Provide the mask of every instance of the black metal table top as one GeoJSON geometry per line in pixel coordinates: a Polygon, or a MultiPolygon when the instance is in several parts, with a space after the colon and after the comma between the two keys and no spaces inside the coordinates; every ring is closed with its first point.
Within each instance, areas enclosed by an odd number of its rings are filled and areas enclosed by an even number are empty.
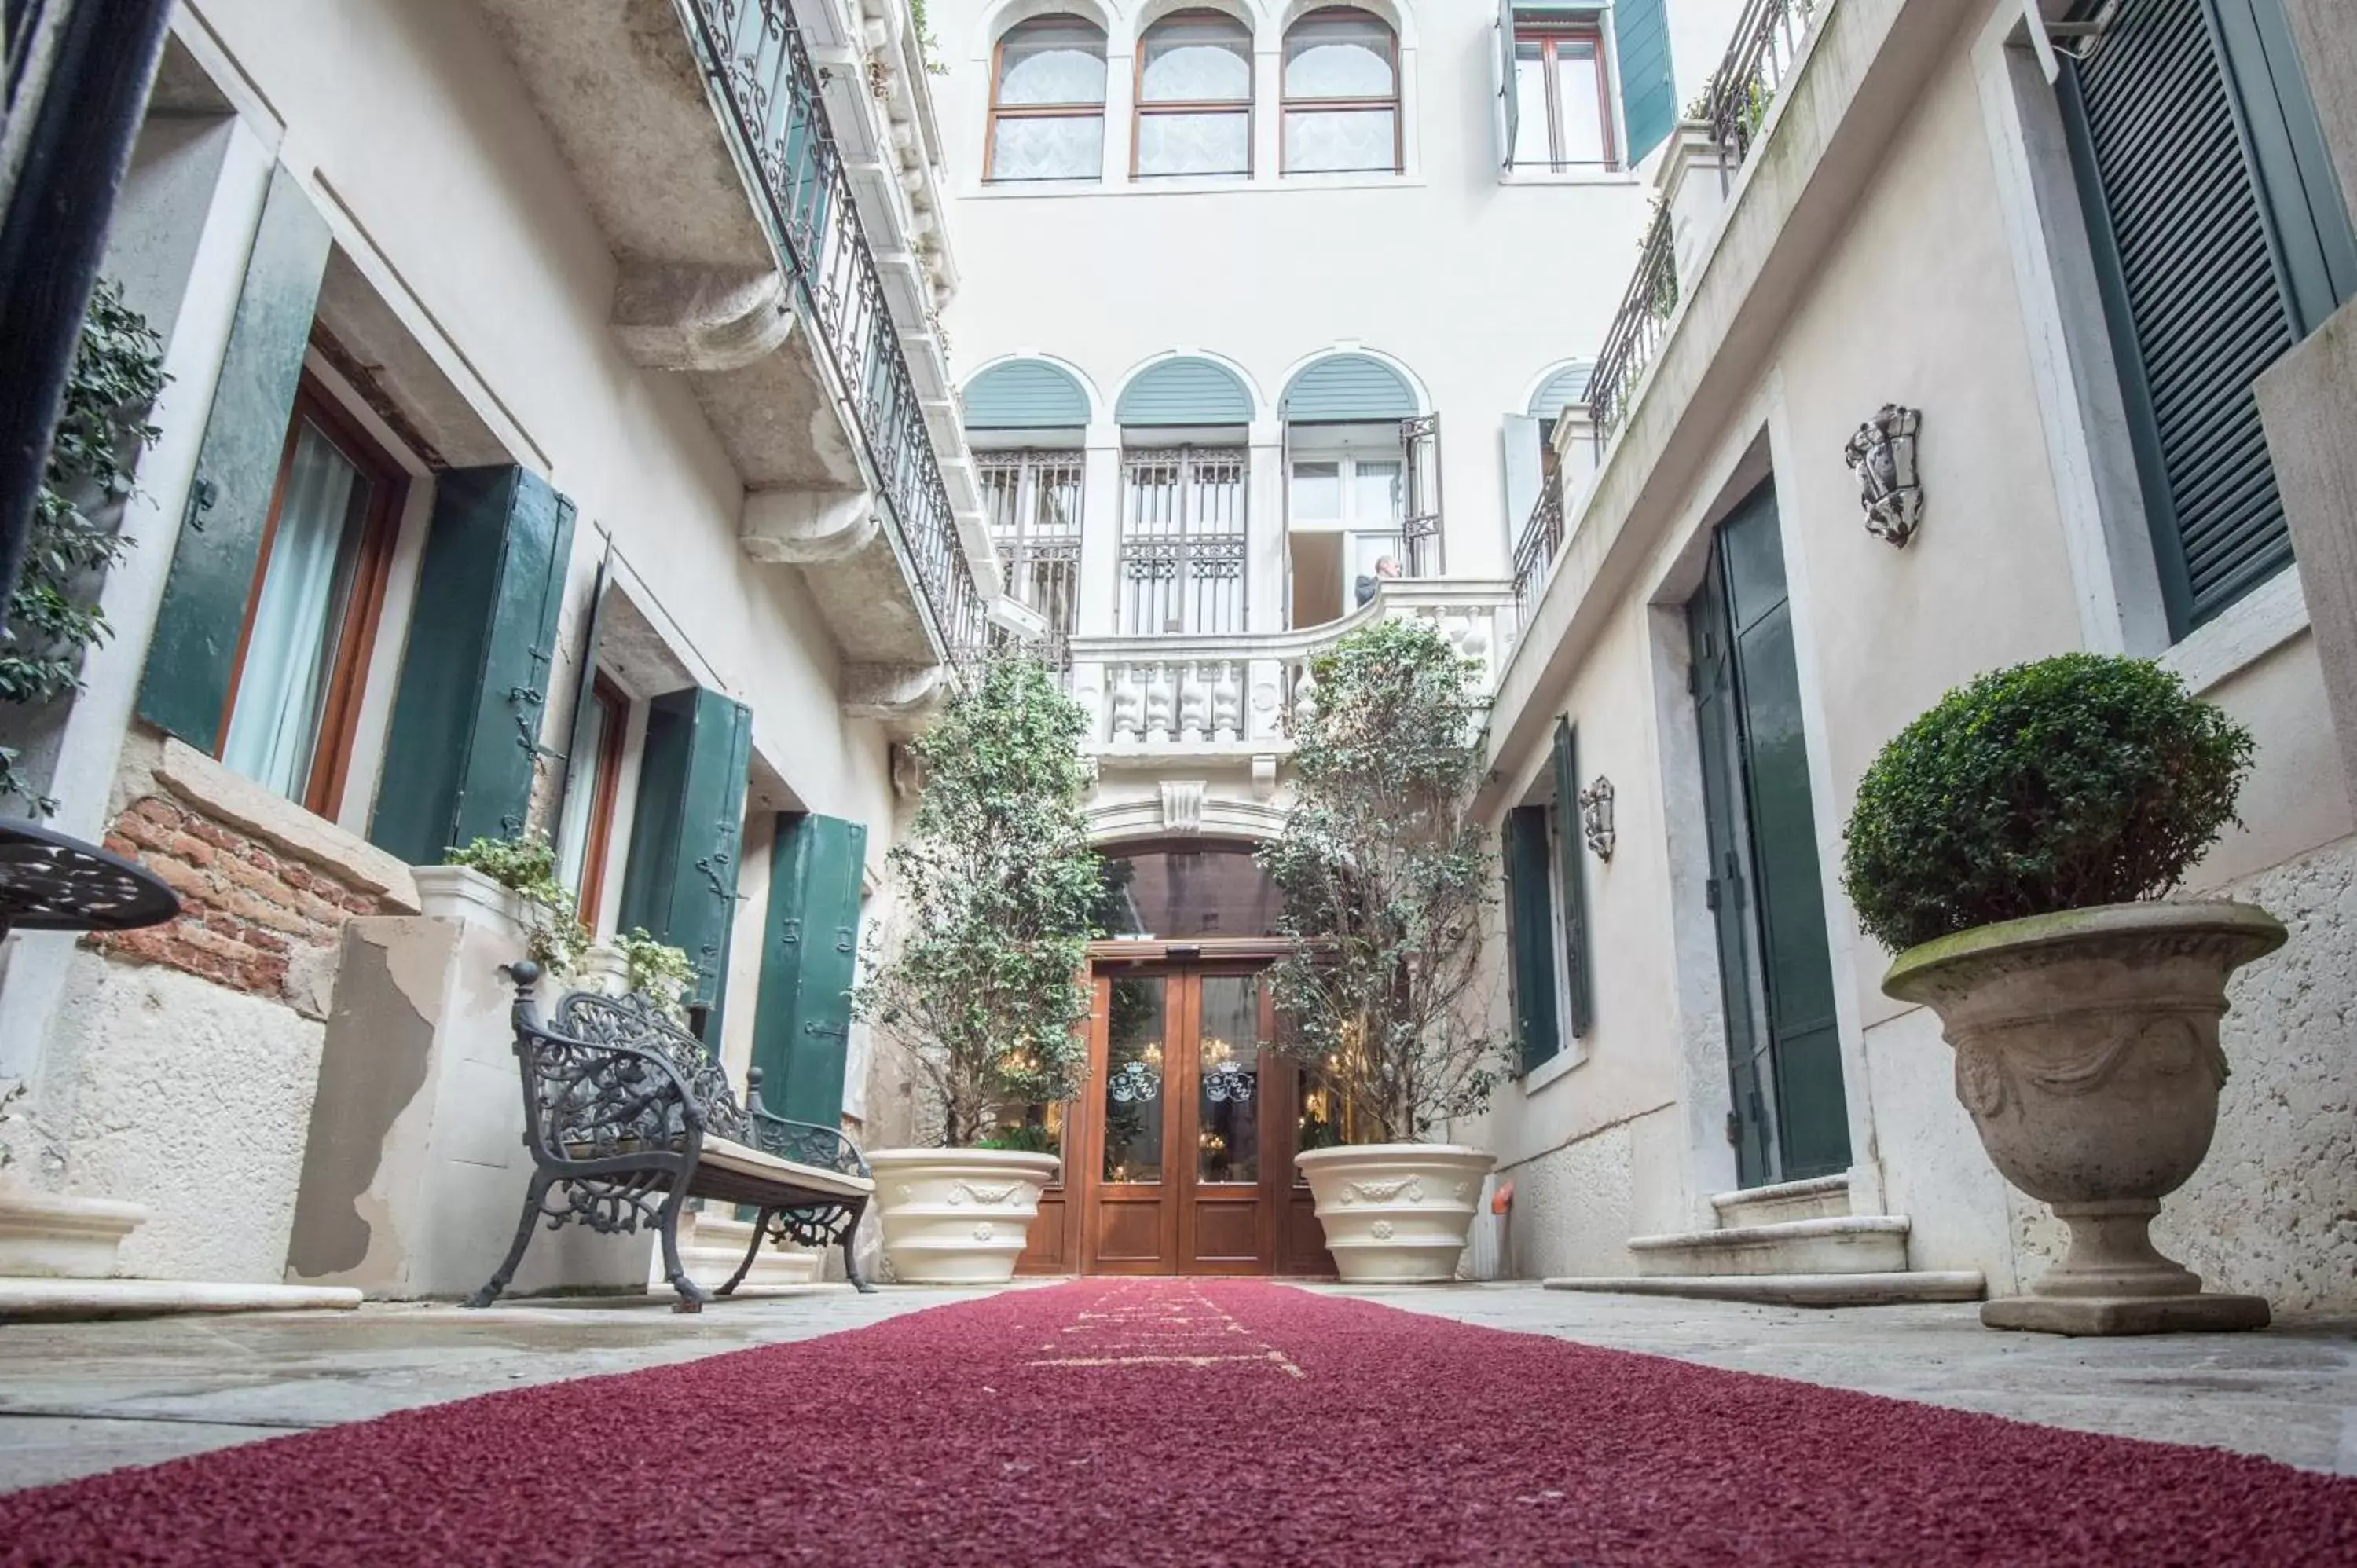
{"type": "Polygon", "coordinates": [[[156,875],[135,862],[26,820],[0,818],[0,934],[11,929],[67,930],[120,930],[155,925],[172,918],[179,912],[179,900],[156,875]]]}

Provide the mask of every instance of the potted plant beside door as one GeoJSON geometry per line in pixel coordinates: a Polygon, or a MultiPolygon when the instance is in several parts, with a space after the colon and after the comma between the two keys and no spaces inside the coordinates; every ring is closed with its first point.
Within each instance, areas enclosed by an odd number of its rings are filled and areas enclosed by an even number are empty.
{"type": "Polygon", "coordinates": [[[1889,995],[1931,1005],[1954,1051],[1954,1085],[1995,1165],[2013,1186],[2050,1205],[2071,1232],[2067,1254],[2024,1294],[1985,1305],[1987,1326],[2084,1335],[2265,1326],[2269,1308],[2262,1298],[2202,1293],[2199,1277],[2155,1250],[2147,1230],[2163,1197],[2188,1181],[2208,1153],[2228,1065],[2219,1039],[2230,974],[2283,944],[2286,929],[2262,908],[2226,900],[2165,900],[2228,822],[2254,752],[2250,734],[2149,660],[2073,653],[1996,671],[1951,693],[1891,741],[1863,778],[1846,834],[1843,882],[1866,931],[1898,955],[1882,982],[1889,995]]]}
{"type": "Polygon", "coordinates": [[[1482,927],[1498,871],[1470,802],[1484,771],[1478,671],[1429,620],[1403,617],[1350,633],[1311,663],[1314,699],[1297,727],[1293,762],[1298,796],[1281,837],[1260,852],[1284,902],[1282,929],[1293,943],[1269,979],[1280,1020],[1276,1049],[1308,1068],[1314,1082],[1303,1127],[1332,1144],[1297,1155],[1344,1282],[1419,1283],[1452,1279],[1493,1155],[1469,1146],[1429,1141],[1452,1120],[1479,1113],[1506,1068],[1506,1045],[1480,993],[1482,927]]]}
{"type": "Polygon", "coordinates": [[[997,1136],[1002,1111],[1071,1100],[1085,1075],[1090,994],[1083,974],[1100,875],[1080,803],[1089,780],[1080,749],[1089,720],[1037,660],[1004,653],[965,676],[913,750],[922,782],[910,829],[887,857],[894,916],[871,946],[870,977],[855,991],[855,1008],[910,1058],[931,1146],[870,1151],[886,1255],[896,1278],[906,1283],[985,1283],[1011,1278],[1044,1187],[1058,1175],[1058,1155],[1022,1147],[1022,1136],[997,1136]]]}

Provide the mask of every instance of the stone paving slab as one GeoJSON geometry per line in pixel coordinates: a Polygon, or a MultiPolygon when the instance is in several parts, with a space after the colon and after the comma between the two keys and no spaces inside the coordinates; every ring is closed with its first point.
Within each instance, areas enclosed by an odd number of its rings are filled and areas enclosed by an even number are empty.
{"type": "Polygon", "coordinates": [[[673,1314],[668,1298],[576,1298],[507,1303],[476,1313],[444,1305],[371,1304],[358,1310],[10,1325],[0,1328],[0,1490],[15,1489],[529,1384],[626,1371],[864,1326],[908,1312],[976,1297],[986,1291],[886,1287],[864,1297],[845,1285],[823,1284],[746,1294],[694,1315],[673,1314]]]}
{"type": "Polygon", "coordinates": [[[1457,1320],[2107,1434],[2225,1448],[2321,1471],[2357,1476],[2357,1318],[2287,1314],[2266,1331],[2089,1339],[1990,1330],[1979,1325],[1976,1304],[1816,1309],[1646,1296],[1569,1294],[1522,1283],[1376,1288],[1305,1285],[1457,1320]]]}

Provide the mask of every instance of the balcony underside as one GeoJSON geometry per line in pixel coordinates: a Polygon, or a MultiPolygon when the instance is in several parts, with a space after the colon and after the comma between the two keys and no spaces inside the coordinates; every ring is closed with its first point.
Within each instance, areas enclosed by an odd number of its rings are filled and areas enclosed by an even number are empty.
{"type": "MultiPolygon", "coordinates": [[[[916,671],[938,662],[918,585],[896,554],[864,482],[856,430],[834,395],[705,93],[692,46],[673,0],[478,0],[620,264],[610,325],[635,363],[683,378],[747,489],[739,536],[748,560],[801,571],[820,615],[848,664],[916,671]]],[[[877,685],[866,672],[847,675],[846,704],[877,685]]]]}

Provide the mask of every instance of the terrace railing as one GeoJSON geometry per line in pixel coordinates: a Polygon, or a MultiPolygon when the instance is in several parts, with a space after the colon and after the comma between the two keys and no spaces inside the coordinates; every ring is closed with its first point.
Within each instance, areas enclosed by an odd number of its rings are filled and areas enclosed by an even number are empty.
{"type": "Polygon", "coordinates": [[[1827,0],[1749,0],[1706,95],[1706,113],[1714,139],[1731,166],[1741,163],[1764,120],[1776,93],[1792,66],[1815,15],[1827,0]]]}
{"type": "Polygon", "coordinates": [[[1659,206],[1641,244],[1639,263],[1606,337],[1589,381],[1588,398],[1597,447],[1600,454],[1626,413],[1636,389],[1667,330],[1680,296],[1668,206],[1659,206]]]}
{"type": "Polygon", "coordinates": [[[683,0],[692,41],[733,153],[752,191],[766,232],[791,279],[795,306],[823,351],[816,356],[834,381],[833,393],[845,409],[875,485],[894,550],[915,585],[945,658],[963,664],[984,651],[991,639],[984,605],[961,542],[940,464],[821,94],[822,86],[787,0],[683,0]]]}
{"type": "Polygon", "coordinates": [[[1559,477],[1551,476],[1542,487],[1539,497],[1516,542],[1513,557],[1513,587],[1519,619],[1527,626],[1545,581],[1546,573],[1564,540],[1564,499],[1559,477]]]}

